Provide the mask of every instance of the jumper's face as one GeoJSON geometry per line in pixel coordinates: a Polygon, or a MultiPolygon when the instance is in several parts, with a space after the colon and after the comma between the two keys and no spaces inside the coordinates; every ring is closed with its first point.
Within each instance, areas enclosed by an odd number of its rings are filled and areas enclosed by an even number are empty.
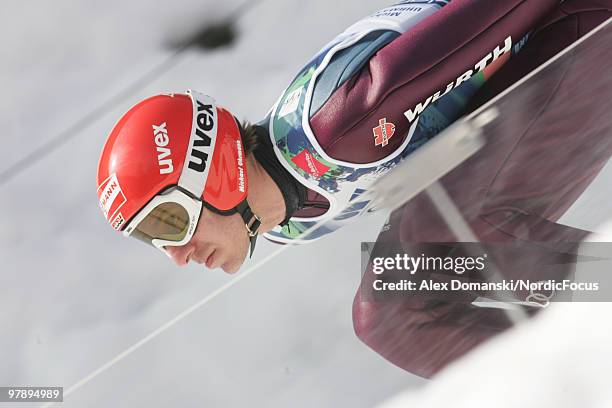
{"type": "Polygon", "coordinates": [[[248,236],[243,220],[239,214],[234,214],[230,216],[219,215],[203,207],[195,233],[189,242],[182,246],[169,246],[165,247],[167,253],[176,264],[180,266],[186,265],[191,261],[202,264],[211,269],[221,267],[226,273],[234,273],[240,268],[246,257],[250,244],[248,236]]]}

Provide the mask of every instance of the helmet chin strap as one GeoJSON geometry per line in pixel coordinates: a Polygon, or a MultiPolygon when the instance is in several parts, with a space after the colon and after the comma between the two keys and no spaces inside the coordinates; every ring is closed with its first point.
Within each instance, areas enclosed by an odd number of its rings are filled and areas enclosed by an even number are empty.
{"type": "Polygon", "coordinates": [[[250,243],[250,253],[249,258],[251,258],[253,254],[256,242],[258,235],[258,230],[261,225],[261,218],[256,215],[252,210],[249,205],[246,199],[245,199],[236,207],[236,211],[239,213],[243,220],[249,237],[250,243]]]}

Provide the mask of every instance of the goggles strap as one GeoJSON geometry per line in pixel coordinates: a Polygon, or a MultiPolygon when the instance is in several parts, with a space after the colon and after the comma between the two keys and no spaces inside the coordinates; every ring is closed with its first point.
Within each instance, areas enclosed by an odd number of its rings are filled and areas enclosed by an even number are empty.
{"type": "Polygon", "coordinates": [[[254,214],[248,203],[246,199],[236,207],[237,211],[241,216],[245,224],[246,229],[250,240],[250,253],[249,257],[251,258],[254,251],[255,246],[258,235],[258,230],[261,225],[261,218],[254,214]]]}

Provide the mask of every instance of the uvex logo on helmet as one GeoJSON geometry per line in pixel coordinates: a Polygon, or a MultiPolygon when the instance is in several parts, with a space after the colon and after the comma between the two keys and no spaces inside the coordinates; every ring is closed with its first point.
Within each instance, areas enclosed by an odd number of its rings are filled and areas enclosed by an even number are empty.
{"type": "Polygon", "coordinates": [[[193,170],[201,173],[205,171],[210,157],[212,156],[210,149],[211,143],[211,132],[215,127],[215,118],[213,105],[203,103],[196,99],[197,105],[197,112],[195,136],[196,136],[191,149],[188,167],[193,170]]]}
{"type": "Polygon", "coordinates": [[[171,154],[171,149],[167,147],[169,140],[168,133],[166,127],[168,125],[164,122],[158,126],[152,125],[154,135],[154,139],[156,146],[160,174],[168,174],[173,172],[173,163],[171,157],[167,159],[171,154]]]}

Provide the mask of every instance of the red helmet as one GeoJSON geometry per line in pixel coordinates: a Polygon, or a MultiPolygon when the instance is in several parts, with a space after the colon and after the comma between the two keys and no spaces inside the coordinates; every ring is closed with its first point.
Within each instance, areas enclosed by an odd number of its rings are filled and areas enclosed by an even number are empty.
{"type": "Polygon", "coordinates": [[[238,122],[229,111],[217,106],[212,97],[189,90],[187,94],[163,94],[146,99],[130,109],[114,127],[103,149],[98,168],[97,182],[100,207],[113,228],[146,241],[160,248],[169,245],[182,245],[189,241],[195,230],[202,205],[220,214],[231,214],[238,212],[242,215],[253,244],[260,222],[250,209],[246,200],[248,187],[245,156],[238,122]]]}

